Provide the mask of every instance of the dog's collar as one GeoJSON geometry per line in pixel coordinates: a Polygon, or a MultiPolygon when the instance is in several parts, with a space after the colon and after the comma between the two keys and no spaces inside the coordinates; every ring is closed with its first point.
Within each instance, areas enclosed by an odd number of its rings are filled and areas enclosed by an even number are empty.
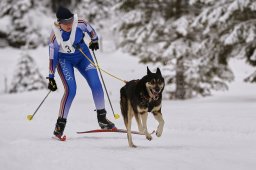
{"type": "Polygon", "coordinates": [[[155,101],[159,99],[159,96],[157,99],[153,99],[155,98],[150,96],[145,95],[142,93],[140,93],[140,98],[146,100],[147,101],[151,101],[151,100],[155,101]]]}
{"type": "Polygon", "coordinates": [[[148,101],[150,100],[150,96],[147,96],[142,93],[140,93],[140,98],[145,100],[148,101]]]}
{"type": "Polygon", "coordinates": [[[150,112],[151,112],[153,108],[153,106],[151,102],[153,100],[155,100],[149,96],[147,97],[148,96],[141,94],[143,93],[140,93],[140,97],[142,101],[143,105],[145,105],[147,108],[149,113],[150,112]]]}

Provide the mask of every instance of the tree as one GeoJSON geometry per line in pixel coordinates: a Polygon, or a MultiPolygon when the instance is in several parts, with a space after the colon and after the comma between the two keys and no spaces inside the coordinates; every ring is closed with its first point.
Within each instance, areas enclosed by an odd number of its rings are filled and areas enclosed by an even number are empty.
{"type": "MultiPolygon", "coordinates": [[[[195,20],[193,24],[192,23],[193,27],[199,30],[203,31],[204,38],[207,46],[211,47],[210,49],[214,50],[214,54],[209,50],[204,50],[206,54],[211,56],[216,55],[222,65],[226,65],[230,57],[235,57],[246,58],[248,63],[256,67],[256,49],[255,51],[256,43],[256,1],[252,0],[223,0],[221,1],[210,1],[206,3],[207,7],[202,12],[195,20]]],[[[252,81],[256,80],[256,74],[254,73],[245,80],[252,81]]],[[[200,0],[194,0],[193,3],[201,3],[200,0]]]]}
{"type": "Polygon", "coordinates": [[[118,0],[81,0],[81,3],[77,6],[77,10],[76,11],[78,14],[80,16],[86,20],[87,22],[92,23],[98,27],[101,28],[105,26],[103,23],[106,23],[106,20],[111,20],[112,18],[111,14],[113,13],[111,9],[118,0]]]}
{"type": "Polygon", "coordinates": [[[147,63],[145,62],[161,63],[163,70],[165,70],[166,80],[168,85],[167,88],[171,98],[177,98],[179,99],[190,98],[197,94],[208,95],[210,85],[204,85],[211,83],[211,77],[206,77],[201,75],[207,74],[204,70],[208,63],[200,58],[197,54],[199,50],[201,43],[200,39],[201,35],[194,32],[190,25],[193,21],[200,8],[196,8],[192,6],[185,0],[179,1],[175,0],[161,1],[147,1],[149,0],[138,1],[128,0],[121,3],[119,8],[121,12],[124,12],[123,20],[117,30],[121,31],[120,36],[120,43],[119,47],[132,54],[140,57],[142,62],[147,63]],[[173,86],[169,88],[168,86],[173,86]]]}
{"type": "Polygon", "coordinates": [[[81,0],[53,0],[49,1],[51,3],[51,7],[54,13],[55,12],[56,12],[58,8],[60,5],[68,7],[73,9],[75,6],[81,2],[81,0]]]}
{"type": "Polygon", "coordinates": [[[24,53],[19,60],[17,66],[16,70],[13,77],[11,85],[9,91],[11,93],[15,93],[27,91],[37,90],[41,89],[45,89],[47,88],[47,84],[45,81],[45,80],[39,71],[32,57],[26,53],[24,53]]]}
{"type": "Polygon", "coordinates": [[[201,0],[177,1],[179,0],[158,1],[156,0],[152,1],[144,0],[142,1],[128,0],[126,1],[121,1],[119,9],[124,16],[117,30],[120,31],[119,47],[123,48],[127,52],[140,57],[142,62],[151,62],[161,64],[166,76],[167,85],[167,89],[172,89],[169,91],[170,97],[181,98],[189,98],[199,94],[203,96],[211,94],[211,89],[220,90],[229,88],[225,82],[234,80],[234,75],[228,64],[229,57],[239,56],[246,57],[250,63],[256,65],[255,38],[255,16],[256,2],[252,0],[223,0],[219,1],[209,0],[205,1],[201,0]]]}
{"type": "Polygon", "coordinates": [[[41,44],[45,45],[48,43],[48,39],[51,26],[52,23],[48,21],[51,16],[51,12],[48,8],[49,4],[48,0],[41,1],[31,0],[18,0],[20,1],[12,0],[3,0],[3,3],[1,0],[0,13],[0,18],[8,17],[9,22],[4,22],[9,29],[4,32],[5,35],[8,42],[11,46],[19,48],[26,45],[31,48],[34,48],[41,44]],[[50,15],[45,15],[46,13],[50,14],[50,15]]]}

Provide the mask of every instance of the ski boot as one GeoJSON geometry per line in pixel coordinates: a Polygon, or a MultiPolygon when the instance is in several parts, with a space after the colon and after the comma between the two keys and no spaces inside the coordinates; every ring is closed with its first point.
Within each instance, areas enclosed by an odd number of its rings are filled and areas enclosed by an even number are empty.
{"type": "Polygon", "coordinates": [[[56,137],[62,141],[65,141],[66,140],[66,136],[65,135],[63,136],[62,137],[63,133],[63,132],[65,128],[66,123],[66,119],[64,118],[58,118],[57,121],[54,132],[53,133],[56,137]]]}
{"type": "Polygon", "coordinates": [[[101,128],[102,129],[112,129],[116,128],[114,123],[113,123],[106,118],[106,113],[107,113],[105,109],[100,109],[102,110],[97,110],[97,117],[99,125],[101,128]]]}

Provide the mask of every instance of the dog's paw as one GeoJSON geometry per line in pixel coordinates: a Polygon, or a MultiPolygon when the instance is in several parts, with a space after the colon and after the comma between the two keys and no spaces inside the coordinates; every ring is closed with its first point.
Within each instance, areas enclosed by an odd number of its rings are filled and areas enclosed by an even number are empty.
{"type": "Polygon", "coordinates": [[[137,146],[133,144],[130,144],[129,147],[133,148],[137,148],[137,146]]]}
{"type": "Polygon", "coordinates": [[[157,130],[156,135],[157,137],[161,137],[162,133],[163,132],[158,132],[157,130]]]}
{"type": "Polygon", "coordinates": [[[156,136],[159,137],[162,135],[163,129],[164,128],[158,128],[156,132],[156,136]]]}
{"type": "Polygon", "coordinates": [[[152,137],[149,133],[147,136],[146,134],[146,140],[147,138],[150,142],[152,139],[152,137]]]}

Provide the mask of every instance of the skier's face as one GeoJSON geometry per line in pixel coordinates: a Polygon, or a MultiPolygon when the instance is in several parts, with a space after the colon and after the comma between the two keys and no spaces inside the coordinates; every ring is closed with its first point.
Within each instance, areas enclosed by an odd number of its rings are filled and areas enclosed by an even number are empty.
{"type": "Polygon", "coordinates": [[[67,32],[70,32],[72,29],[73,22],[69,22],[71,23],[67,23],[63,24],[65,23],[60,23],[60,25],[61,29],[62,29],[67,32]]]}

